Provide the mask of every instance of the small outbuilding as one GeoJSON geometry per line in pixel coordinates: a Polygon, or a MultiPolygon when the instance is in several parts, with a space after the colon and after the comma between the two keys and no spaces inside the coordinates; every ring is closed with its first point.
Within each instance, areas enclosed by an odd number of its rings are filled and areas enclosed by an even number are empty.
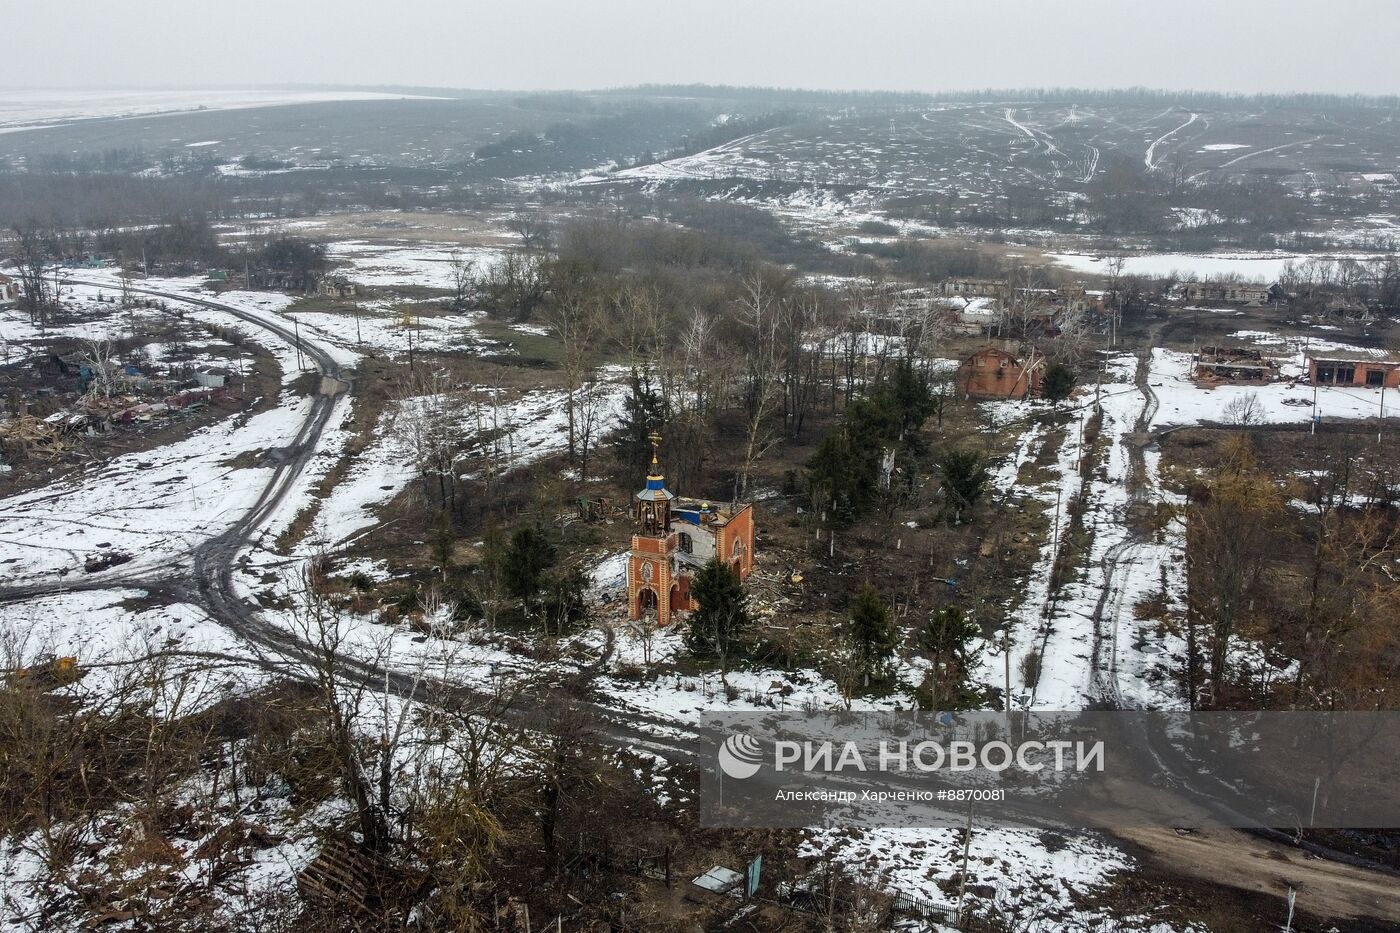
{"type": "Polygon", "coordinates": [[[203,367],[194,373],[194,380],[201,388],[218,389],[225,387],[231,375],[230,371],[223,367],[203,367]]]}
{"type": "Polygon", "coordinates": [[[1376,351],[1374,355],[1366,354],[1327,355],[1309,356],[1308,361],[1309,382],[1320,385],[1345,385],[1376,388],[1400,388],[1400,354],[1376,351]]]}
{"type": "Polygon", "coordinates": [[[348,298],[357,296],[356,284],[344,276],[336,274],[323,277],[318,284],[318,291],[321,296],[333,298],[348,298]]]}

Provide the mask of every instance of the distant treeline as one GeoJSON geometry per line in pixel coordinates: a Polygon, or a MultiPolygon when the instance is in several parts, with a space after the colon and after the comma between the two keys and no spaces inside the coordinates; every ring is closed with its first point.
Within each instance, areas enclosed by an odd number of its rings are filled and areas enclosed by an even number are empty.
{"type": "Polygon", "coordinates": [[[824,90],[755,86],[693,85],[643,85],[631,88],[609,88],[597,93],[682,96],[744,101],[798,101],[839,104],[862,103],[906,104],[928,102],[975,101],[1029,101],[1051,103],[1175,103],[1217,107],[1242,104],[1281,107],[1359,108],[1400,108],[1400,95],[1345,95],[1313,93],[1257,94],[1175,90],[1138,87],[1111,89],[1092,89],[1065,87],[1021,88],[992,88],[927,92],[912,92],[869,90],[824,90]]]}

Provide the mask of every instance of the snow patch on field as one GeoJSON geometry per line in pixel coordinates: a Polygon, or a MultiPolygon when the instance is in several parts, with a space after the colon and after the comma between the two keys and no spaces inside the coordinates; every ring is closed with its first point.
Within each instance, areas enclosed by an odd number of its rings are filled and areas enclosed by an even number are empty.
{"type": "MultiPolygon", "coordinates": [[[[1338,263],[1343,258],[1364,259],[1368,256],[1336,257],[1289,254],[1206,253],[1201,254],[1161,253],[1124,256],[1123,274],[1162,278],[1169,277],[1196,280],[1234,276],[1246,281],[1275,282],[1281,277],[1289,263],[1298,264],[1309,261],[1338,263]]],[[[1049,259],[1080,274],[1107,275],[1104,256],[1075,253],[1051,253],[1049,259]]]]}
{"type": "MultiPolygon", "coordinates": [[[[1146,917],[1120,917],[1080,907],[1082,895],[1107,886],[1116,874],[1133,869],[1133,859],[1098,836],[995,828],[979,830],[975,824],[967,859],[970,886],[992,888],[991,897],[979,896],[970,900],[976,913],[998,916],[1007,928],[1036,933],[1055,933],[1066,930],[1110,928],[1105,924],[1115,921],[1137,928],[1151,923],[1146,917]]],[[[890,892],[917,898],[936,908],[956,909],[963,861],[962,832],[950,829],[890,829],[853,832],[838,830],[813,831],[800,854],[807,857],[830,857],[870,884],[890,892]]],[[[1150,927],[1156,931],[1170,930],[1166,925],[1150,927]]]]}
{"type": "Polygon", "coordinates": [[[473,271],[479,275],[502,258],[504,250],[481,247],[457,247],[446,244],[429,244],[409,246],[398,246],[355,240],[333,242],[326,247],[328,257],[347,266],[346,273],[351,280],[362,285],[387,288],[407,286],[417,286],[450,291],[454,289],[453,257],[473,264],[473,271]]]}

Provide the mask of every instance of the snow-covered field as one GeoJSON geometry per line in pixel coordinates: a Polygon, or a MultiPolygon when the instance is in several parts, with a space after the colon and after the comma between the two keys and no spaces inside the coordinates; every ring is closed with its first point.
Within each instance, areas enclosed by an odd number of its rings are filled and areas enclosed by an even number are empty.
{"type": "MultiPolygon", "coordinates": [[[[1128,255],[1124,257],[1123,274],[1196,280],[1237,276],[1241,280],[1271,283],[1279,279],[1289,264],[1300,265],[1306,262],[1339,262],[1343,259],[1383,258],[1360,254],[1345,257],[1299,254],[1263,253],[1160,253],[1128,255]]],[[[1048,256],[1051,260],[1076,272],[1093,275],[1107,275],[1106,258],[1102,254],[1054,253],[1048,256]]]]}
{"type": "MultiPolygon", "coordinates": [[[[1317,415],[1324,420],[1375,418],[1382,413],[1382,389],[1357,386],[1315,386],[1292,379],[1305,373],[1304,349],[1298,340],[1290,346],[1281,338],[1275,344],[1263,346],[1266,352],[1276,351],[1282,360],[1281,373],[1286,379],[1257,386],[1227,384],[1210,388],[1197,385],[1192,379],[1192,356],[1185,352],[1154,347],[1148,382],[1161,404],[1155,423],[1162,425],[1187,425],[1205,422],[1225,423],[1229,420],[1228,409],[1232,402],[1253,398],[1257,403],[1256,423],[1307,423],[1313,415],[1315,400],[1317,415]]],[[[1345,351],[1345,346],[1312,340],[1308,346],[1315,352],[1345,351]]],[[[1391,390],[1385,403],[1386,411],[1400,414],[1400,394],[1391,390]]]]}
{"type": "Polygon", "coordinates": [[[425,315],[413,305],[377,299],[359,302],[360,313],[334,313],[297,310],[293,315],[302,326],[329,343],[365,354],[403,356],[410,352],[505,351],[504,345],[481,336],[477,330],[480,314],[443,314],[437,306],[428,307],[425,315]]]}
{"type": "Polygon", "coordinates": [[[475,273],[479,274],[501,259],[504,250],[482,247],[455,247],[450,244],[399,246],[351,240],[330,243],[326,252],[332,260],[348,265],[346,273],[351,280],[361,285],[386,287],[403,286],[416,286],[447,290],[454,288],[453,259],[472,264],[475,273]]]}
{"type": "Polygon", "coordinates": [[[143,116],[186,111],[241,109],[303,103],[409,99],[417,96],[350,89],[318,91],[262,89],[136,89],[124,90],[102,89],[12,89],[0,96],[0,133],[63,124],[79,120],[143,116]]]}

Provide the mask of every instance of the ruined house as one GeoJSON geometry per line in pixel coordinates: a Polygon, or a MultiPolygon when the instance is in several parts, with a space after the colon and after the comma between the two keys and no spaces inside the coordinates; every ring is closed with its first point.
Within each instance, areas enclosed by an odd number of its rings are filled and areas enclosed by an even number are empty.
{"type": "Polygon", "coordinates": [[[357,289],[355,283],[342,275],[329,275],[322,278],[318,284],[317,291],[322,297],[339,298],[349,298],[357,296],[357,289]]]}
{"type": "Polygon", "coordinates": [[[949,278],[935,285],[935,292],[939,297],[950,298],[954,297],[969,298],[1001,298],[1005,290],[1005,283],[995,279],[963,278],[949,278]]]}
{"type": "Polygon", "coordinates": [[[1046,361],[1033,353],[1029,358],[1022,358],[1009,350],[996,347],[985,347],[978,350],[960,364],[956,377],[956,386],[965,396],[973,398],[1027,398],[1038,395],[1046,361]]]}
{"type": "Polygon", "coordinates": [[[18,301],[19,297],[19,287],[17,282],[11,277],[4,274],[0,274],[0,307],[12,305],[18,301]]]}
{"type": "Polygon", "coordinates": [[[199,369],[195,372],[193,377],[198,386],[205,388],[224,388],[232,374],[227,368],[221,367],[206,366],[199,369]]]}
{"type": "Polygon", "coordinates": [[[1279,366],[1276,361],[1264,356],[1259,350],[1246,347],[1231,347],[1207,346],[1201,348],[1194,356],[1194,376],[1199,381],[1209,383],[1233,382],[1262,383],[1274,380],[1279,374],[1279,366]]]}
{"type": "Polygon", "coordinates": [[[1229,304],[1262,305],[1273,302],[1277,303],[1287,299],[1280,285],[1218,281],[1205,281],[1203,282],[1183,282],[1176,287],[1176,295],[1178,299],[1190,302],[1215,302],[1229,304]]]}

